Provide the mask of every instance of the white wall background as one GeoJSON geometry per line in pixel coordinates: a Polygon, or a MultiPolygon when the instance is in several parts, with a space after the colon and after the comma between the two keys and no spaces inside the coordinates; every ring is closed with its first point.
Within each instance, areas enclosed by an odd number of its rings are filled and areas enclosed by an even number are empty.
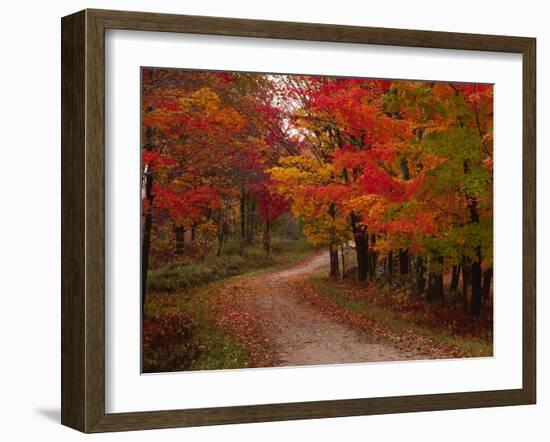
{"type": "Polygon", "coordinates": [[[548,379],[550,352],[548,342],[550,328],[544,314],[549,304],[544,294],[550,289],[547,267],[550,256],[550,239],[543,226],[549,222],[550,202],[544,200],[550,177],[542,172],[550,167],[550,159],[544,148],[550,141],[550,130],[546,124],[550,117],[550,86],[543,79],[550,76],[550,30],[545,2],[533,0],[513,1],[473,1],[445,2],[424,0],[383,2],[342,0],[335,2],[284,0],[269,2],[206,0],[187,1],[55,0],[44,2],[20,0],[4,3],[1,17],[0,122],[0,343],[0,435],[4,441],[42,439],[60,441],[82,440],[85,436],[59,425],[60,389],[60,26],[60,17],[87,7],[265,19],[533,36],[538,38],[538,218],[539,404],[533,406],[332,419],[109,434],[90,436],[97,440],[204,440],[275,441],[304,438],[320,440],[351,439],[429,441],[519,440],[542,441],[549,437],[550,389],[548,379]]]}

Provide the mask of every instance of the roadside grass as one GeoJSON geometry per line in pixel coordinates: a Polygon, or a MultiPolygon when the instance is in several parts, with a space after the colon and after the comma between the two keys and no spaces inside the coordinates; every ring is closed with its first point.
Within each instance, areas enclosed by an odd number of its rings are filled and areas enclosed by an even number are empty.
{"type": "Polygon", "coordinates": [[[319,274],[310,278],[309,282],[318,293],[327,298],[339,307],[346,310],[362,316],[368,319],[382,323],[396,330],[405,332],[428,338],[440,343],[458,348],[465,357],[487,357],[493,355],[492,339],[490,342],[468,336],[462,336],[451,333],[442,327],[437,327],[432,324],[422,324],[415,315],[402,311],[394,310],[387,306],[375,305],[365,294],[367,290],[362,291],[363,297],[359,297],[354,287],[348,283],[342,283],[338,281],[333,281],[319,274]]]}
{"type": "Polygon", "coordinates": [[[216,319],[216,297],[220,286],[236,275],[256,275],[291,266],[314,254],[316,250],[303,241],[273,241],[271,258],[266,258],[260,247],[248,248],[243,256],[239,256],[240,249],[229,244],[221,258],[208,257],[203,261],[152,272],[151,278],[153,282],[149,284],[143,322],[142,345],[143,372],[164,372],[190,370],[210,370],[244,368],[251,365],[252,356],[247,348],[239,343],[232,333],[216,319]]]}
{"type": "MultiPolygon", "coordinates": [[[[154,372],[192,370],[209,370],[239,368],[247,367],[249,358],[248,351],[234,340],[230,333],[217,323],[214,316],[213,307],[217,288],[221,282],[216,282],[206,286],[200,287],[185,295],[179,294],[156,293],[149,295],[144,316],[144,333],[147,323],[161,320],[166,317],[174,314],[180,318],[185,318],[192,324],[190,332],[180,340],[172,339],[166,345],[153,348],[143,347],[143,372],[154,372]]],[[[158,333],[169,334],[173,331],[165,328],[158,333]]],[[[144,345],[147,339],[144,335],[143,339],[144,345]]]]}
{"type": "Polygon", "coordinates": [[[286,266],[290,266],[304,259],[315,249],[304,240],[287,240],[273,239],[270,256],[266,256],[265,251],[258,245],[246,247],[243,251],[239,241],[230,241],[226,244],[220,257],[210,254],[201,259],[186,257],[180,263],[163,267],[149,272],[147,287],[147,293],[162,292],[173,293],[188,290],[197,286],[234,276],[252,272],[262,272],[275,270],[286,266]]]}

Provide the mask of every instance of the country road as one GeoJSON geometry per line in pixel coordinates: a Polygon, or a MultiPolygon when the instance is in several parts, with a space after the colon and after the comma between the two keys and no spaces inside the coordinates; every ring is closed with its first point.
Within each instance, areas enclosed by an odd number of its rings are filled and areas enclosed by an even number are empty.
{"type": "Polygon", "coordinates": [[[231,283],[223,287],[221,295],[231,306],[231,316],[242,318],[237,327],[248,330],[252,327],[257,335],[261,335],[262,348],[256,349],[266,354],[265,359],[270,361],[269,366],[296,366],[318,364],[351,363],[411,359],[412,355],[389,345],[378,343],[379,339],[368,332],[338,321],[323,313],[303,299],[301,292],[308,278],[329,265],[328,253],[320,253],[287,269],[253,276],[244,276],[233,279],[231,283]]]}

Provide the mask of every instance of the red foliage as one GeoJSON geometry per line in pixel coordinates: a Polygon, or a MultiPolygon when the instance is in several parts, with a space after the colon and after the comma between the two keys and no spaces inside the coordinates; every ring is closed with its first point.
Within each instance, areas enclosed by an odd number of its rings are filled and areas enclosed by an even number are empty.
{"type": "Polygon", "coordinates": [[[145,149],[142,153],[142,160],[144,165],[148,165],[150,168],[155,169],[160,166],[165,167],[173,166],[175,163],[174,159],[166,156],[161,155],[158,151],[145,151],[145,149]]]}
{"type": "Polygon", "coordinates": [[[213,188],[206,186],[194,189],[190,191],[182,192],[177,192],[159,186],[155,186],[153,191],[156,207],[168,210],[172,217],[192,220],[196,220],[207,211],[218,208],[221,202],[221,198],[218,192],[213,188]]]}
{"type": "Polygon", "coordinates": [[[259,216],[262,221],[272,221],[289,210],[290,206],[289,202],[278,194],[278,193],[270,188],[270,182],[264,182],[266,183],[257,184],[249,186],[249,190],[256,198],[259,208],[259,216]]]}

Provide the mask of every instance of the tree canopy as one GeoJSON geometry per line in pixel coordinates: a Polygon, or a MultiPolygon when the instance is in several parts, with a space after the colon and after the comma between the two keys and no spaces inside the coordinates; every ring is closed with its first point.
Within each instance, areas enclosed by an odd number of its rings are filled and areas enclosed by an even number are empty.
{"type": "Polygon", "coordinates": [[[183,252],[187,231],[200,244],[199,251],[214,250],[219,254],[227,236],[240,237],[244,245],[254,240],[257,230],[268,255],[270,250],[270,225],[284,214],[296,218],[310,243],[330,248],[332,277],[339,276],[338,248],[348,244],[356,250],[358,280],[374,278],[377,271],[393,272],[393,253],[400,258],[400,272],[413,280],[417,294],[427,292],[428,301],[442,296],[442,281],[445,268],[462,269],[471,287],[471,313],[479,314],[486,279],[492,270],[493,222],[493,89],[491,85],[441,82],[196,71],[146,68],[142,70],[142,131],[143,283],[145,287],[151,251],[169,261],[183,252]]]}

